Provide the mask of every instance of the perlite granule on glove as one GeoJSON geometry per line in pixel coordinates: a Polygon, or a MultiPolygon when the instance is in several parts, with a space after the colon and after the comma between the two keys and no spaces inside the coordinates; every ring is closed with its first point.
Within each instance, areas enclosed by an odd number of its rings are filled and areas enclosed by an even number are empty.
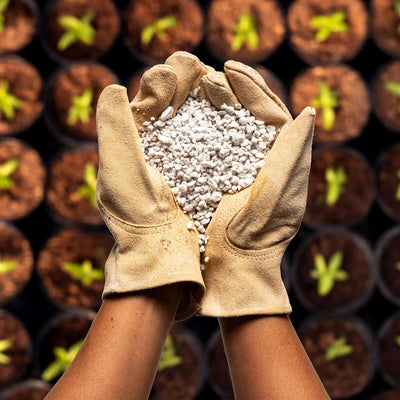
{"type": "MultiPolygon", "coordinates": [[[[154,117],[149,121],[144,123],[140,133],[146,161],[163,175],[182,209],[193,220],[188,223],[188,229],[198,230],[200,253],[204,253],[208,238],[205,235],[206,229],[224,193],[232,194],[252,184],[258,172],[264,164],[264,158],[270,149],[275,139],[276,133],[275,127],[258,120],[239,103],[232,107],[223,104],[220,111],[207,101],[197,99],[198,89],[192,92],[173,118],[173,109],[169,106],[156,121],[154,117]]],[[[209,262],[206,256],[204,263],[209,262]]]]}

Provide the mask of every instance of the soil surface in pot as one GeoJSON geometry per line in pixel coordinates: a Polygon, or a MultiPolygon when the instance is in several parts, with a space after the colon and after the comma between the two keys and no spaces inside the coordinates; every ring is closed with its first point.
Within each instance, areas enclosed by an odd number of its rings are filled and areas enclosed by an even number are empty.
{"type": "Polygon", "coordinates": [[[361,220],[369,211],[373,198],[373,189],[372,176],[367,164],[358,153],[353,150],[342,148],[326,149],[314,154],[311,166],[308,191],[307,205],[304,217],[304,221],[308,226],[317,227],[323,225],[327,225],[344,224],[349,225],[354,224],[361,220]],[[344,186],[344,191],[333,205],[328,205],[326,201],[327,184],[325,175],[327,168],[333,168],[336,172],[340,167],[344,168],[347,176],[347,182],[344,186]]]}
{"type": "Polygon", "coordinates": [[[0,60],[0,81],[2,85],[8,85],[8,93],[18,98],[20,102],[20,106],[15,109],[15,114],[13,118],[7,118],[0,108],[0,135],[8,135],[18,133],[30,127],[37,119],[40,115],[43,109],[42,94],[42,79],[36,68],[21,58],[12,56],[4,58],[0,60]]]}
{"type": "Polygon", "coordinates": [[[361,304],[355,304],[370,288],[372,283],[371,268],[371,255],[366,253],[366,249],[357,241],[361,238],[342,232],[327,232],[319,235],[312,240],[301,252],[298,259],[296,274],[297,287],[302,297],[312,309],[325,310],[331,310],[348,306],[361,306],[361,304]],[[327,295],[321,297],[318,293],[318,280],[311,276],[311,271],[315,269],[314,261],[317,254],[322,254],[327,264],[335,252],[341,252],[343,255],[343,261],[340,269],[346,271],[348,275],[347,279],[343,281],[335,281],[333,288],[327,295]]]}
{"type": "Polygon", "coordinates": [[[0,364],[0,387],[2,388],[17,381],[24,374],[27,367],[31,361],[31,344],[29,335],[24,326],[15,318],[10,313],[0,312],[0,340],[8,339],[12,341],[12,346],[3,353],[10,358],[10,362],[7,364],[0,364]]]}
{"type": "Polygon", "coordinates": [[[9,4],[3,15],[4,15],[4,30],[0,35],[0,53],[17,52],[28,44],[33,38],[36,32],[37,22],[37,18],[36,11],[33,7],[32,2],[28,0],[11,0],[9,4]]]}
{"type": "Polygon", "coordinates": [[[8,272],[2,273],[0,275],[0,302],[6,301],[14,297],[23,289],[30,278],[32,273],[34,260],[30,244],[23,234],[11,225],[0,223],[0,261],[10,261],[15,262],[15,268],[8,272]]]}
{"type": "Polygon", "coordinates": [[[49,171],[46,194],[46,200],[51,209],[55,214],[68,222],[92,225],[101,225],[103,221],[99,212],[90,202],[89,197],[82,197],[77,193],[80,188],[85,185],[84,174],[85,166],[89,163],[94,165],[97,172],[99,160],[98,154],[96,149],[77,149],[70,151],[66,151],[57,159],[53,161],[49,171]]]}
{"type": "Polygon", "coordinates": [[[387,391],[383,393],[382,393],[371,398],[370,400],[399,400],[400,398],[400,391],[387,391]]]}
{"type": "Polygon", "coordinates": [[[47,394],[48,392],[49,391],[43,389],[27,388],[21,388],[21,389],[6,397],[4,400],[43,400],[47,394]]]}
{"type": "Polygon", "coordinates": [[[150,62],[157,61],[162,61],[177,50],[192,51],[200,42],[203,36],[203,15],[201,9],[195,0],[136,0],[131,2],[126,11],[124,16],[125,22],[125,43],[130,46],[150,62]],[[149,43],[147,44],[142,41],[141,36],[143,29],[154,24],[158,20],[167,16],[173,17],[178,21],[176,25],[165,30],[165,36],[155,34],[149,43]]]}
{"type": "Polygon", "coordinates": [[[400,134],[400,97],[389,91],[386,85],[390,82],[400,83],[400,61],[393,61],[385,66],[378,74],[373,87],[373,100],[375,113],[381,122],[389,129],[400,134]]]}
{"type": "Polygon", "coordinates": [[[95,63],[74,65],[61,72],[56,78],[53,84],[49,98],[50,115],[56,126],[61,133],[80,139],[87,140],[97,140],[96,122],[95,113],[98,99],[103,89],[107,86],[118,82],[118,77],[106,67],[95,63]],[[73,104],[74,97],[81,96],[86,90],[92,90],[91,110],[88,122],[84,122],[80,119],[73,123],[69,119],[69,112],[73,104]]]}
{"type": "Polygon", "coordinates": [[[87,260],[91,261],[93,269],[99,269],[103,270],[105,261],[113,245],[114,241],[111,235],[74,229],[68,229],[60,232],[48,240],[44,247],[40,252],[37,264],[37,270],[47,293],[51,298],[58,302],[73,306],[96,307],[100,304],[105,279],[95,280],[86,286],[62,268],[63,263],[68,262],[78,263],[80,264],[87,260]]]}
{"type": "Polygon", "coordinates": [[[319,66],[310,68],[295,78],[290,91],[290,101],[291,109],[294,115],[298,115],[306,106],[312,105],[313,100],[318,98],[320,94],[320,86],[323,82],[329,87],[330,91],[336,93],[338,106],[334,108],[335,118],[333,126],[331,130],[325,128],[324,123],[322,109],[317,107],[317,113],[315,123],[314,142],[318,143],[335,142],[341,142],[349,140],[359,136],[368,119],[370,111],[370,105],[368,89],[361,76],[358,72],[345,65],[320,67],[319,66]]]}
{"type": "Polygon", "coordinates": [[[113,44],[120,30],[120,19],[114,2],[107,0],[59,0],[49,9],[48,16],[45,27],[46,39],[52,51],[58,56],[64,59],[74,60],[79,59],[97,58],[108,50],[113,44]],[[64,27],[59,22],[60,16],[72,16],[80,19],[90,11],[95,13],[94,20],[90,23],[96,32],[93,40],[93,44],[86,44],[80,40],[76,41],[64,50],[58,50],[57,44],[66,31],[64,27]]]}
{"type": "Polygon", "coordinates": [[[278,4],[275,0],[214,0],[210,5],[207,16],[206,37],[207,45],[216,58],[222,61],[230,59],[245,62],[259,62],[265,59],[273,53],[283,41],[285,34],[285,26],[283,14],[278,4]],[[239,22],[243,15],[250,15],[254,20],[259,39],[257,47],[253,48],[245,41],[238,50],[233,50],[232,45],[235,35],[235,27],[239,22]]]}
{"type": "Polygon", "coordinates": [[[392,0],[371,0],[371,33],[374,40],[378,47],[387,53],[393,56],[397,56],[400,55],[400,35],[398,32],[398,28],[400,24],[400,16],[397,15],[395,11],[395,2],[392,0]]]}
{"type": "Polygon", "coordinates": [[[355,326],[348,321],[335,319],[325,319],[318,322],[313,322],[301,335],[301,340],[317,372],[329,395],[334,398],[346,398],[361,392],[367,383],[371,366],[371,357],[369,353],[369,349],[363,337],[355,326]],[[333,345],[338,339],[344,337],[347,344],[354,347],[352,353],[327,361],[325,355],[327,348],[333,345]]]}
{"type": "Polygon", "coordinates": [[[39,205],[44,196],[44,188],[46,171],[38,152],[17,139],[0,140],[0,166],[11,160],[18,160],[19,164],[15,171],[10,176],[13,182],[10,188],[0,190],[0,219],[9,220],[14,220],[26,216],[39,205]]]}
{"type": "Polygon", "coordinates": [[[367,35],[368,25],[368,16],[367,11],[362,1],[358,0],[328,0],[324,1],[316,0],[297,0],[292,3],[288,13],[288,24],[290,41],[294,49],[303,60],[311,64],[327,63],[336,63],[349,60],[356,56],[365,40],[367,35]],[[345,32],[333,32],[325,41],[318,41],[316,38],[317,29],[311,27],[311,21],[316,16],[330,16],[337,11],[341,11],[345,13],[345,20],[349,29],[345,32]]]}

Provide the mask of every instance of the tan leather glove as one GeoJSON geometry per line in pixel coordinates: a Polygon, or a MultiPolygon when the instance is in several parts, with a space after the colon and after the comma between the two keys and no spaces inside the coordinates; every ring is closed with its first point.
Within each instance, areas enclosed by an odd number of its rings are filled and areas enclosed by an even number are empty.
{"type": "Polygon", "coordinates": [[[264,165],[251,186],[233,195],[224,195],[205,233],[209,238],[205,254],[209,259],[203,275],[206,286],[206,292],[200,314],[208,316],[225,317],[258,314],[286,314],[291,312],[291,307],[281,276],[280,266],[283,254],[287,246],[298,230],[305,210],[315,113],[313,108],[307,107],[294,121],[284,104],[269,90],[263,79],[254,69],[235,61],[225,62],[226,75],[221,72],[210,73],[203,77],[201,83],[201,94],[218,108],[224,102],[231,106],[239,102],[245,107],[258,119],[275,126],[280,132],[270,152],[266,157],[264,165]]]}
{"type": "Polygon", "coordinates": [[[158,65],[150,69],[143,75],[139,92],[133,101],[129,105],[126,89],[118,84],[106,87],[99,98],[97,109],[97,124],[100,160],[96,192],[97,203],[104,220],[115,239],[115,244],[107,260],[105,267],[105,285],[103,297],[113,293],[123,293],[152,288],[177,282],[187,282],[178,311],[176,319],[186,318],[198,309],[204,292],[204,285],[200,270],[198,236],[186,228],[189,220],[177,204],[174,196],[166,182],[159,172],[146,164],[142,150],[138,132],[143,122],[153,117],[157,118],[170,104],[175,110],[183,104],[189,92],[198,86],[201,76],[207,72],[207,68],[194,56],[187,53],[177,52],[166,61],[166,65],[158,65]]]}

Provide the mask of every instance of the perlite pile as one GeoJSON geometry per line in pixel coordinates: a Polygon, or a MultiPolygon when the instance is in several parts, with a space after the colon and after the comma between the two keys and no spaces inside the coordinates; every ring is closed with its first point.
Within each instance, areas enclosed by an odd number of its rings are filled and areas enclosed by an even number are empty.
{"type": "MultiPolygon", "coordinates": [[[[199,231],[199,243],[200,253],[204,253],[208,238],[204,233],[224,193],[232,194],[251,185],[264,163],[264,157],[269,151],[275,139],[276,133],[275,127],[258,120],[239,103],[233,107],[222,105],[221,110],[216,109],[210,102],[197,100],[198,89],[192,92],[173,118],[173,109],[169,106],[157,120],[153,117],[143,124],[140,134],[146,161],[163,175],[184,212],[191,218],[187,228],[199,231]]],[[[206,256],[203,261],[207,264],[208,260],[206,256]]]]}

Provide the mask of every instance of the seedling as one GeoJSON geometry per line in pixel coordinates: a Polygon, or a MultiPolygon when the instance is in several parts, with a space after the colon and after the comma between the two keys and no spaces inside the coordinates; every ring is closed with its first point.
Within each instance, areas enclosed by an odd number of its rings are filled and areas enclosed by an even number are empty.
{"type": "MultiPolygon", "coordinates": [[[[389,81],[385,83],[385,87],[389,92],[397,97],[400,97],[400,82],[390,81],[389,81]]],[[[397,106],[397,112],[399,112],[400,114],[400,101],[397,106]]]]}
{"type": "Polygon", "coordinates": [[[231,43],[231,48],[233,51],[237,51],[241,49],[244,45],[246,43],[250,50],[257,50],[259,43],[259,36],[257,30],[257,25],[255,20],[253,16],[249,14],[242,14],[238,22],[234,26],[234,31],[235,35],[233,40],[231,43]]]}
{"type": "Polygon", "coordinates": [[[319,92],[318,97],[312,100],[311,105],[316,108],[322,110],[322,117],[323,125],[324,129],[328,132],[332,130],[334,126],[335,122],[335,110],[339,105],[339,96],[338,92],[332,91],[330,89],[326,82],[322,81],[319,84],[319,92]]]}
{"type": "Polygon", "coordinates": [[[4,14],[7,9],[9,5],[9,0],[0,0],[0,33],[3,33],[5,29],[5,18],[4,14]]]}
{"type": "Polygon", "coordinates": [[[397,345],[398,346],[400,347],[400,335],[398,335],[397,337],[396,335],[395,342],[397,345]]]}
{"type": "Polygon", "coordinates": [[[0,165],[0,191],[3,190],[7,190],[13,187],[14,183],[13,178],[12,180],[11,176],[17,169],[20,163],[18,159],[11,159],[4,163],[5,164],[0,165]]]}
{"type": "Polygon", "coordinates": [[[93,110],[92,104],[93,98],[93,89],[86,89],[81,95],[77,95],[72,98],[72,104],[68,112],[68,119],[67,121],[69,125],[75,125],[79,119],[82,123],[87,124],[90,120],[90,116],[93,110]]]}
{"type": "Polygon", "coordinates": [[[338,338],[333,344],[326,349],[325,356],[325,360],[327,361],[331,361],[341,357],[343,357],[347,355],[352,353],[354,349],[353,346],[350,345],[346,343],[346,338],[342,337],[338,338]]]}
{"type": "Polygon", "coordinates": [[[168,334],[161,356],[157,371],[162,371],[166,369],[174,367],[182,363],[182,357],[178,356],[175,351],[173,340],[170,334],[169,336],[168,334]]]}
{"type": "Polygon", "coordinates": [[[341,195],[345,193],[345,185],[348,181],[346,171],[343,167],[340,167],[335,170],[334,168],[327,168],[325,172],[325,179],[327,186],[325,201],[328,206],[334,205],[339,199],[341,195]]]}
{"type": "Polygon", "coordinates": [[[314,258],[314,269],[310,273],[311,277],[318,280],[318,286],[317,288],[319,296],[324,297],[330,293],[336,281],[344,281],[348,279],[348,272],[344,270],[340,269],[342,265],[343,261],[343,253],[338,251],[333,254],[329,260],[327,265],[325,258],[321,253],[317,253],[314,258]]]}
{"type": "Polygon", "coordinates": [[[63,15],[59,17],[58,22],[66,31],[60,38],[57,44],[58,50],[63,51],[76,42],[81,41],[87,45],[91,45],[94,43],[94,39],[96,31],[91,24],[95,17],[95,11],[89,11],[83,15],[81,19],[71,15],[63,15]]]}
{"type": "MultiPolygon", "coordinates": [[[[399,19],[400,19],[400,1],[396,0],[394,4],[394,9],[396,14],[399,19]]],[[[397,33],[400,34],[400,23],[397,27],[397,33]]]]}
{"type": "Polygon", "coordinates": [[[2,339],[4,340],[0,340],[0,364],[5,365],[10,363],[10,357],[7,355],[3,353],[8,350],[12,347],[13,343],[14,342],[10,339],[2,339]]]}
{"type": "MultiPolygon", "coordinates": [[[[395,196],[397,201],[400,201],[400,181],[399,183],[396,190],[396,194],[395,196]]],[[[400,180],[400,170],[397,170],[396,173],[397,178],[400,180]]]]}
{"type": "Polygon", "coordinates": [[[317,30],[315,35],[315,39],[319,42],[323,42],[329,39],[332,33],[344,33],[349,30],[349,26],[346,20],[346,13],[343,11],[338,11],[328,15],[317,15],[312,18],[310,23],[310,27],[317,30]]]}
{"type": "Polygon", "coordinates": [[[396,269],[400,271],[400,262],[399,260],[396,264],[396,269]]]}
{"type": "Polygon", "coordinates": [[[0,109],[4,115],[7,120],[13,120],[15,117],[15,111],[21,108],[21,100],[9,92],[9,83],[6,81],[0,81],[0,109]]]}
{"type": "Polygon", "coordinates": [[[62,263],[62,269],[66,272],[73,278],[77,280],[85,286],[90,286],[92,282],[101,280],[104,276],[103,270],[93,268],[93,263],[89,260],[84,260],[81,264],[72,262],[66,262],[62,263]]]}
{"type": "Polygon", "coordinates": [[[76,193],[81,198],[88,197],[91,205],[94,209],[98,209],[95,196],[95,192],[97,180],[97,176],[96,172],[95,167],[92,163],[86,163],[84,170],[84,177],[85,185],[81,186],[76,193]]]}
{"type": "Polygon", "coordinates": [[[1,260],[1,254],[0,256],[0,274],[6,274],[12,271],[16,268],[18,264],[16,261],[12,260],[1,260]]]}
{"type": "Polygon", "coordinates": [[[82,344],[83,339],[73,344],[69,349],[67,349],[60,347],[56,347],[53,349],[53,353],[56,359],[48,365],[41,375],[41,379],[47,382],[51,381],[55,378],[63,374],[67,369],[77,354],[82,344]]]}
{"type": "Polygon", "coordinates": [[[141,32],[141,40],[144,45],[149,45],[155,36],[162,40],[166,38],[166,30],[174,27],[178,25],[179,21],[178,19],[170,15],[167,15],[162,17],[157,20],[152,24],[145,27],[141,32]]]}

